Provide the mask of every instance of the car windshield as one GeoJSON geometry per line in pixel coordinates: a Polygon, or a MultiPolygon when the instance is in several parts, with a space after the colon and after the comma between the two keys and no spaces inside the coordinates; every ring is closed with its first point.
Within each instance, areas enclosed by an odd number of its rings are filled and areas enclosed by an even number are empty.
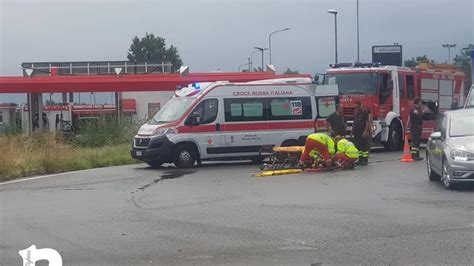
{"type": "Polygon", "coordinates": [[[339,89],[340,94],[376,94],[376,73],[328,73],[325,79],[324,84],[331,85],[337,84],[339,89]]]}
{"type": "Polygon", "coordinates": [[[451,117],[450,126],[450,137],[474,136],[474,123],[473,114],[471,113],[469,114],[462,114],[454,115],[451,117]]]}
{"type": "Polygon", "coordinates": [[[152,125],[159,124],[163,124],[176,121],[188,110],[191,105],[195,100],[195,98],[171,98],[163,107],[148,123],[152,125]]]}

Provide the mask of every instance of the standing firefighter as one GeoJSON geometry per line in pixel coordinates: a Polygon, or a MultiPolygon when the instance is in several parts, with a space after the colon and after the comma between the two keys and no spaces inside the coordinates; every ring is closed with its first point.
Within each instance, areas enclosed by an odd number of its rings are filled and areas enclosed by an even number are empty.
{"type": "Polygon", "coordinates": [[[410,111],[410,122],[411,144],[411,154],[413,159],[418,161],[423,159],[420,155],[419,149],[420,147],[420,140],[422,132],[423,119],[423,115],[421,99],[417,96],[414,100],[413,105],[410,111]]]}
{"type": "Polygon", "coordinates": [[[307,137],[303,153],[302,153],[299,164],[301,166],[307,166],[318,160],[322,160],[327,168],[332,167],[332,157],[335,152],[335,143],[333,139],[329,136],[323,133],[316,133],[310,135],[307,137]]]}
{"type": "Polygon", "coordinates": [[[359,152],[357,148],[356,148],[354,144],[346,139],[337,137],[336,139],[337,145],[337,151],[334,157],[333,156],[333,161],[335,161],[339,163],[342,169],[350,169],[354,168],[356,162],[359,157],[359,152]]]}
{"type": "Polygon", "coordinates": [[[355,111],[353,124],[352,129],[352,133],[354,137],[353,141],[357,149],[360,151],[360,155],[358,163],[360,165],[368,165],[369,149],[369,139],[368,139],[371,130],[369,120],[369,115],[367,111],[362,107],[360,102],[355,102],[355,111]]]}

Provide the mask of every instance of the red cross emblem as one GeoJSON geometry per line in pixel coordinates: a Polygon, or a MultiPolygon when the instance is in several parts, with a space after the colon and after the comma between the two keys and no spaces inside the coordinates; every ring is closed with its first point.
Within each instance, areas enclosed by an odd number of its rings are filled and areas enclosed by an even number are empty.
{"type": "Polygon", "coordinates": [[[213,141],[210,137],[207,141],[208,146],[209,145],[212,145],[213,143],[213,141]]]}

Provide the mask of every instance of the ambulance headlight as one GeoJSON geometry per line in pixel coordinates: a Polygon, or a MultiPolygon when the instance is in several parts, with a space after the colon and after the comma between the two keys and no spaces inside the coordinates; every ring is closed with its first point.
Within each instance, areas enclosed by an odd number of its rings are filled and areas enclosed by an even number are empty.
{"type": "Polygon", "coordinates": [[[178,134],[176,128],[172,127],[168,127],[170,128],[160,128],[156,129],[153,133],[153,136],[168,135],[178,134]]]}

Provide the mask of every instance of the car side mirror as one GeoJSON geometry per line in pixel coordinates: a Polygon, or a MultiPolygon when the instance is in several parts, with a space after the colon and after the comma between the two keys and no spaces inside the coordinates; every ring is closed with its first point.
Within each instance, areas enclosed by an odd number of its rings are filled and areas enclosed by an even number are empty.
{"type": "Polygon", "coordinates": [[[201,120],[199,115],[197,114],[191,114],[188,118],[185,124],[187,125],[196,126],[200,124],[201,120]]]}
{"type": "Polygon", "coordinates": [[[436,140],[442,139],[442,133],[440,132],[433,132],[430,136],[431,139],[436,140]]]}

